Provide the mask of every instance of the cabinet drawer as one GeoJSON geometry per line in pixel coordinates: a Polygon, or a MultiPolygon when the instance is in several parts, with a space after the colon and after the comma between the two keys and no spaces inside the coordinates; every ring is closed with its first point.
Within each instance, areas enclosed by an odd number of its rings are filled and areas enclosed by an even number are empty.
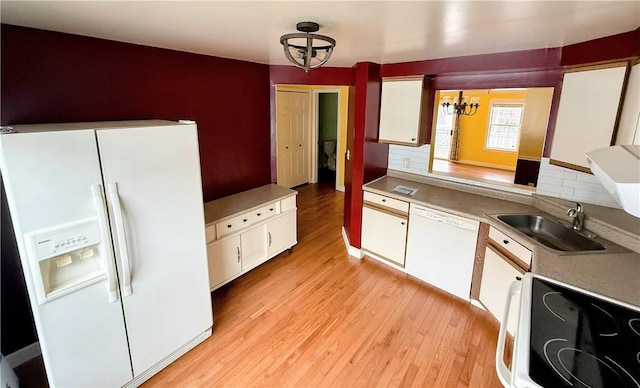
{"type": "Polygon", "coordinates": [[[206,242],[208,243],[213,241],[216,240],[216,229],[215,225],[211,225],[211,226],[206,227],[205,232],[206,238],[206,242]]]}
{"type": "Polygon", "coordinates": [[[287,198],[286,198],[281,201],[281,212],[285,212],[296,208],[296,197],[297,196],[293,195],[287,198]]]}
{"type": "Polygon", "coordinates": [[[250,217],[251,223],[255,223],[280,213],[280,202],[276,202],[269,204],[252,211],[250,217]]]}
{"type": "Polygon", "coordinates": [[[216,229],[218,238],[227,235],[245,227],[250,224],[250,213],[245,213],[238,216],[223,221],[216,224],[216,229]]]}
{"type": "Polygon", "coordinates": [[[396,210],[403,213],[408,213],[409,207],[409,203],[407,202],[388,197],[365,191],[363,196],[364,202],[368,202],[379,206],[386,207],[396,210]]]}
{"type": "Polygon", "coordinates": [[[532,255],[531,251],[519,243],[495,228],[490,227],[489,233],[489,237],[494,243],[505,251],[508,252],[524,264],[525,268],[530,268],[532,255]]]}

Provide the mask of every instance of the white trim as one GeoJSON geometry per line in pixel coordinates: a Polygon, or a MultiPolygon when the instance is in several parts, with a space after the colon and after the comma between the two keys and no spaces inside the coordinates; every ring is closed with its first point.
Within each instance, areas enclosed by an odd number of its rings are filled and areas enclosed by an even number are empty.
{"type": "Polygon", "coordinates": [[[345,190],[345,186],[336,185],[336,190],[339,191],[343,192],[344,194],[345,190]]]}
{"type": "MultiPolygon", "coordinates": [[[[315,179],[314,183],[317,182],[318,158],[319,149],[318,151],[319,128],[318,123],[319,101],[319,94],[323,94],[334,93],[338,95],[337,103],[336,130],[336,179],[334,183],[336,188],[338,188],[338,168],[339,164],[337,158],[339,157],[338,152],[342,143],[340,137],[341,111],[342,89],[313,89],[314,108],[313,117],[313,122],[314,130],[312,131],[315,136],[315,142],[313,143],[315,147],[315,152],[313,162],[314,167],[313,172],[315,179]]],[[[342,191],[344,191],[344,185],[342,191]]]]}
{"type": "MultiPolygon", "coordinates": [[[[390,267],[400,271],[404,273],[408,274],[405,268],[389,260],[377,255],[375,253],[365,249],[363,249],[363,256],[365,255],[370,258],[380,262],[390,267]]],[[[417,278],[416,278],[426,284],[431,284],[421,279],[417,278]]],[[[406,262],[406,257],[405,259],[405,264],[406,262]]]]}
{"type": "Polygon", "coordinates": [[[471,305],[473,305],[473,306],[481,309],[482,310],[487,311],[485,307],[481,303],[481,302],[475,299],[471,298],[470,301],[471,305]]]}
{"type": "Polygon", "coordinates": [[[349,256],[355,257],[359,259],[362,259],[363,255],[362,251],[359,249],[352,246],[350,246],[349,239],[346,232],[346,231],[343,225],[342,230],[342,232],[343,240],[347,249],[347,252],[349,256]]]}
{"type": "Polygon", "coordinates": [[[123,385],[123,387],[137,387],[152,377],[163,369],[211,336],[212,332],[212,328],[209,328],[181,347],[145,371],[140,374],[132,380],[123,385]]]}
{"type": "Polygon", "coordinates": [[[39,342],[35,342],[10,354],[5,357],[10,366],[14,369],[20,365],[41,355],[41,351],[40,347],[39,342]]]}

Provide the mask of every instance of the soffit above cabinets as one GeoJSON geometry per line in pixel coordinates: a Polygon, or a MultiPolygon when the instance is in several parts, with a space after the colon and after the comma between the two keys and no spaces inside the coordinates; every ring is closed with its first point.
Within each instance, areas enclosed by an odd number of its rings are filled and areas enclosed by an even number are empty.
{"type": "Polygon", "coordinates": [[[310,1],[88,1],[4,1],[0,2],[2,23],[216,56],[279,65],[287,64],[279,38],[282,34],[294,32],[297,21],[308,20],[319,22],[322,33],[337,40],[336,48],[327,66],[349,67],[358,62],[390,63],[544,48],[559,47],[634,30],[640,26],[640,2],[632,1],[339,1],[332,2],[310,1]]]}

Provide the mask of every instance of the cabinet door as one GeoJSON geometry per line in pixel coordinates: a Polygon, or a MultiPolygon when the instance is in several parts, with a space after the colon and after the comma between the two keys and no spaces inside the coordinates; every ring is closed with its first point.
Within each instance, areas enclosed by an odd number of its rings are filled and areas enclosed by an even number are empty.
{"type": "Polygon", "coordinates": [[[366,206],[363,208],[362,231],[362,248],[370,251],[403,267],[405,262],[405,254],[407,230],[407,218],[380,211],[366,206]]]}
{"type": "Polygon", "coordinates": [[[263,223],[263,225],[250,229],[241,234],[241,267],[242,271],[245,271],[260,264],[266,260],[267,256],[266,227],[263,223]]]}
{"type": "Polygon", "coordinates": [[[589,172],[588,164],[585,156],[586,152],[612,145],[612,139],[626,72],[626,62],[620,66],[594,70],[580,71],[565,74],[564,78],[551,150],[551,163],[578,170],[589,172]]]}
{"type": "Polygon", "coordinates": [[[640,63],[636,63],[631,69],[627,83],[627,87],[623,106],[620,119],[617,137],[616,144],[640,144],[640,63]]]}
{"type": "Polygon", "coordinates": [[[421,114],[423,87],[423,78],[415,78],[417,79],[399,80],[384,80],[382,84],[380,116],[379,133],[379,141],[384,142],[411,145],[419,145],[421,125],[421,114]]]}
{"type": "MultiPolygon", "coordinates": [[[[508,289],[511,284],[517,277],[521,277],[523,272],[517,269],[509,263],[498,253],[492,247],[487,246],[485,253],[479,300],[498,321],[502,322],[506,305],[508,289]]],[[[511,298],[510,312],[507,325],[508,332],[513,335],[515,331],[520,303],[518,297],[511,298]]]]}
{"type": "Polygon", "coordinates": [[[269,258],[296,244],[297,240],[296,212],[294,211],[285,214],[267,223],[267,245],[268,243],[267,254],[269,258]]]}
{"type": "Polygon", "coordinates": [[[224,282],[232,278],[241,272],[240,234],[207,244],[207,249],[209,268],[209,272],[210,288],[212,289],[224,282]]]}

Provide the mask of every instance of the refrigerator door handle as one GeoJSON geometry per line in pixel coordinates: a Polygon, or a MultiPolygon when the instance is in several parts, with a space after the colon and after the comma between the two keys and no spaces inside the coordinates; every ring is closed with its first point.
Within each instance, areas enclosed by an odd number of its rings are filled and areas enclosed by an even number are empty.
{"type": "Polygon", "coordinates": [[[132,294],[131,279],[127,244],[124,227],[124,222],[117,184],[114,181],[107,184],[109,195],[111,200],[114,212],[114,221],[116,232],[117,242],[119,249],[120,257],[122,265],[123,283],[123,295],[128,296],[132,294]]]}
{"type": "Polygon", "coordinates": [[[102,185],[98,184],[93,184],[91,189],[94,200],[102,242],[103,258],[103,262],[105,267],[105,271],[107,275],[108,293],[109,302],[116,302],[118,297],[114,261],[114,256],[111,244],[111,238],[108,225],[105,200],[103,194],[102,185]]]}

